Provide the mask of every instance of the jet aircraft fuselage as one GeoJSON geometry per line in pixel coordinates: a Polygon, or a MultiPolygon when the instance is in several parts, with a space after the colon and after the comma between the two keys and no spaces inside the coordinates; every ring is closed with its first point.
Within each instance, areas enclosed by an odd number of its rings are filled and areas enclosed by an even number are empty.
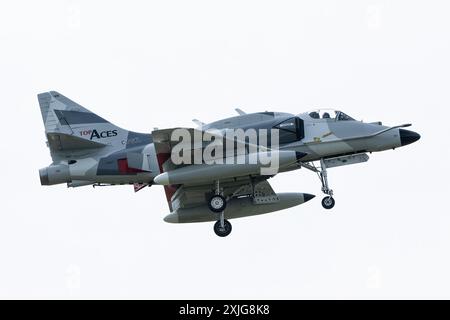
{"type": "MultiPolygon", "coordinates": [[[[217,235],[226,236],[232,230],[224,218],[225,206],[230,203],[230,218],[260,214],[279,210],[303,203],[314,197],[308,194],[275,194],[267,182],[270,176],[261,175],[256,165],[228,165],[209,167],[204,164],[190,164],[176,165],[171,157],[175,142],[169,140],[174,129],[159,130],[146,134],[128,131],[114,125],[60,94],[53,91],[38,95],[48,143],[53,162],[50,166],[40,170],[41,185],[65,184],[69,187],[133,184],[137,192],[145,186],[164,185],[171,213],[165,220],[169,222],[198,222],[218,219],[210,211],[220,214],[215,229],[217,235]]],[[[322,190],[326,195],[322,202],[323,208],[330,209],[334,206],[333,191],[328,187],[327,168],[366,162],[369,153],[395,149],[412,143],[421,138],[419,134],[405,129],[410,124],[388,127],[379,122],[368,123],[357,121],[342,111],[328,110],[318,110],[297,115],[279,112],[263,112],[247,114],[237,109],[239,115],[207,124],[196,121],[199,125],[193,132],[224,132],[232,129],[261,131],[277,130],[277,140],[270,138],[264,146],[269,150],[277,150],[284,162],[279,172],[291,171],[304,168],[318,173],[322,184],[322,190]]]]}

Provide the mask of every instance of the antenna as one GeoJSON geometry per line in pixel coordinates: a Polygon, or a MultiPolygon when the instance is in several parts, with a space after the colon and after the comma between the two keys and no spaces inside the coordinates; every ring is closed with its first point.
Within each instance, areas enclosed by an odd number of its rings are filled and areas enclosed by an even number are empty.
{"type": "Polygon", "coordinates": [[[235,111],[240,115],[244,115],[247,113],[245,112],[239,108],[235,108],[235,111]]]}

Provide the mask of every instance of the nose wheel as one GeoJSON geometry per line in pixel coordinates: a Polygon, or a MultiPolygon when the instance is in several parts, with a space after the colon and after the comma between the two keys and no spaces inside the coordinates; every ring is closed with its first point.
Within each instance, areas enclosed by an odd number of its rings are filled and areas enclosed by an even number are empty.
{"type": "Polygon", "coordinates": [[[333,197],[329,196],[323,198],[322,203],[323,208],[327,209],[328,210],[332,209],[335,205],[335,201],[333,197]]]}

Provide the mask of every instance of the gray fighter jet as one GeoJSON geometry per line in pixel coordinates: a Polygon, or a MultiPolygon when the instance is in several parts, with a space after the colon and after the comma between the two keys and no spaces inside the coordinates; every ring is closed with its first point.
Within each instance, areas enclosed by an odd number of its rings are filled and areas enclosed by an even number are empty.
{"type": "Polygon", "coordinates": [[[297,115],[278,112],[264,112],[247,114],[240,109],[236,109],[239,115],[208,124],[195,120],[198,128],[174,128],[154,131],[150,134],[128,131],[116,126],[59,93],[53,91],[38,95],[48,145],[53,163],[39,171],[42,186],[65,184],[69,187],[94,186],[133,185],[136,192],[148,186],[163,185],[171,213],[163,220],[170,223],[187,223],[215,221],[214,230],[219,237],[228,237],[232,229],[229,219],[259,215],[296,206],[313,199],[314,195],[303,193],[276,193],[267,181],[277,174],[303,168],[318,174],[324,195],[322,206],[326,209],[333,209],[335,202],[327,177],[329,168],[366,162],[369,158],[368,153],[393,149],[410,144],[420,139],[420,135],[412,131],[405,130],[410,124],[388,127],[379,122],[369,123],[358,121],[341,111],[329,110],[318,110],[297,115]]]}

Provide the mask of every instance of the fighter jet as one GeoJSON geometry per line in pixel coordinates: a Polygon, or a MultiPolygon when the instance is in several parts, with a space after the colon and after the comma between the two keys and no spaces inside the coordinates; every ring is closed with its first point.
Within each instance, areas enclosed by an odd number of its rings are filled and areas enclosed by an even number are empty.
{"type": "Polygon", "coordinates": [[[317,174],[325,197],[322,201],[322,207],[330,211],[335,205],[334,194],[328,183],[328,169],[343,166],[367,162],[369,158],[368,153],[389,150],[408,145],[420,139],[419,133],[403,129],[412,125],[385,126],[380,122],[367,123],[358,121],[341,111],[333,110],[316,110],[295,115],[290,113],[270,112],[246,113],[240,109],[235,109],[239,115],[207,124],[194,119],[197,128],[176,128],[156,130],[150,133],[138,133],[120,128],[57,92],[53,91],[37,95],[45,127],[45,133],[52,160],[51,164],[39,171],[41,184],[45,186],[65,184],[69,187],[133,185],[135,192],[151,186],[163,186],[170,211],[164,220],[170,223],[214,222],[214,232],[220,237],[227,237],[232,231],[230,219],[260,215],[293,207],[308,202],[316,196],[308,193],[275,193],[268,181],[277,174],[297,170],[302,168],[317,174]]]}

